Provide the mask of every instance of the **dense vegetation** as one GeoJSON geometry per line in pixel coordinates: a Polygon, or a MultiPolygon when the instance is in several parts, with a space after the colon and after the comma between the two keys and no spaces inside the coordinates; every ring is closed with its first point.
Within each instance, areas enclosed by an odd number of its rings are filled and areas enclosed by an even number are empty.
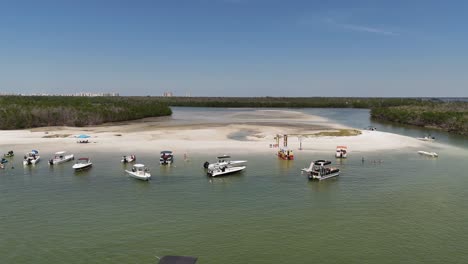
{"type": "Polygon", "coordinates": [[[461,134],[468,135],[468,102],[445,102],[433,99],[403,98],[361,98],[313,97],[309,98],[301,97],[292,98],[288,97],[54,97],[0,96],[0,129],[16,129],[46,126],[79,126],[96,125],[109,122],[133,120],[148,117],[164,116],[172,114],[170,106],[213,107],[244,107],[323,108],[366,108],[371,109],[371,116],[375,119],[420,126],[435,127],[461,134]]]}
{"type": "Polygon", "coordinates": [[[48,97],[42,96],[38,97],[20,96],[0,96],[0,129],[17,129],[38,127],[45,126],[78,126],[97,125],[107,122],[124,121],[150,117],[171,115],[171,109],[164,103],[145,98],[111,97],[58,97],[52,96],[48,97]]]}
{"type": "Polygon", "coordinates": [[[407,105],[416,105],[424,103],[422,99],[404,98],[356,98],[322,97],[152,97],[156,100],[166,103],[171,106],[211,107],[272,107],[295,108],[368,108],[407,105]]]}
{"type": "Polygon", "coordinates": [[[442,129],[451,132],[459,134],[468,135],[468,103],[464,102],[436,102],[428,101],[421,105],[411,105],[387,107],[380,107],[372,108],[371,113],[372,118],[382,120],[406,124],[428,127],[433,127],[442,129]]]}

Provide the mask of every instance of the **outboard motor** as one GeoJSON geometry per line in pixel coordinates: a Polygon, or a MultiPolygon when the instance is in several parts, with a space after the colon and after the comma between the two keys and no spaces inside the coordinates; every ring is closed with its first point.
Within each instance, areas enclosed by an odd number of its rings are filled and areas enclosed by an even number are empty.
{"type": "Polygon", "coordinates": [[[207,169],[208,169],[209,165],[209,163],[210,162],[206,161],[205,162],[203,165],[204,168],[207,169]]]}
{"type": "Polygon", "coordinates": [[[49,162],[50,165],[53,165],[53,159],[50,159],[49,162]]]}

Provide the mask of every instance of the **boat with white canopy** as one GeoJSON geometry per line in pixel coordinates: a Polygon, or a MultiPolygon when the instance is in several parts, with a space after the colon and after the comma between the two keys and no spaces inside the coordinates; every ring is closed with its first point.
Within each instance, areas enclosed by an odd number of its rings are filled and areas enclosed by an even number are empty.
{"type": "Polygon", "coordinates": [[[26,165],[34,165],[40,161],[40,159],[39,152],[37,150],[33,150],[30,152],[25,154],[23,161],[23,164],[26,165]]]}
{"type": "Polygon", "coordinates": [[[134,178],[137,179],[146,181],[150,179],[151,177],[151,175],[148,168],[146,168],[144,164],[134,164],[132,169],[131,171],[127,170],[124,171],[129,174],[129,176],[134,178]]]}

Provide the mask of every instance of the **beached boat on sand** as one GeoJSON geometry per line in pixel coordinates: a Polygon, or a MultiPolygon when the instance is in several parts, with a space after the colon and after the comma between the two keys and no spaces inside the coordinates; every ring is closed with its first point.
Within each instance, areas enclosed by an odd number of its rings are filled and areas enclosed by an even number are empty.
{"type": "Polygon", "coordinates": [[[435,137],[427,136],[423,137],[419,137],[416,139],[423,141],[427,141],[431,142],[435,140],[435,137]]]}
{"type": "Polygon", "coordinates": [[[91,167],[92,167],[92,163],[90,159],[88,158],[79,158],[76,163],[71,167],[76,170],[82,170],[87,169],[91,167]]]}
{"type": "Polygon", "coordinates": [[[51,165],[55,165],[70,161],[74,159],[74,155],[72,154],[66,155],[66,152],[64,151],[58,151],[60,152],[56,152],[53,158],[49,160],[49,164],[51,165]]]}
{"type": "Polygon", "coordinates": [[[124,171],[129,174],[129,176],[133,177],[133,178],[146,181],[150,179],[151,177],[151,175],[148,169],[149,168],[146,168],[144,164],[134,164],[133,167],[131,171],[127,170],[124,171]]]}
{"type": "Polygon", "coordinates": [[[336,168],[330,167],[327,166],[331,164],[331,161],[323,160],[318,160],[311,162],[310,166],[301,170],[305,172],[310,180],[322,180],[334,177],[339,176],[340,172],[340,170],[336,168]]]}
{"type": "Polygon", "coordinates": [[[434,152],[420,151],[417,152],[421,155],[423,155],[431,157],[438,157],[438,154],[434,152]]]}

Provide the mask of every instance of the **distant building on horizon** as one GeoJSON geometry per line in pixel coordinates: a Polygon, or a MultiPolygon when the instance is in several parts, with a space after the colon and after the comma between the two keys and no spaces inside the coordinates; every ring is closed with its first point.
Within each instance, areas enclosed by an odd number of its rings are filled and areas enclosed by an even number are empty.
{"type": "Polygon", "coordinates": [[[78,97],[116,97],[120,96],[119,93],[112,92],[106,93],[99,93],[79,92],[81,93],[67,94],[58,94],[38,93],[25,94],[23,93],[0,93],[0,96],[57,96],[78,97]]]}
{"type": "Polygon", "coordinates": [[[167,91],[163,93],[163,97],[172,97],[173,95],[173,93],[169,91],[168,93],[167,91]]]}

